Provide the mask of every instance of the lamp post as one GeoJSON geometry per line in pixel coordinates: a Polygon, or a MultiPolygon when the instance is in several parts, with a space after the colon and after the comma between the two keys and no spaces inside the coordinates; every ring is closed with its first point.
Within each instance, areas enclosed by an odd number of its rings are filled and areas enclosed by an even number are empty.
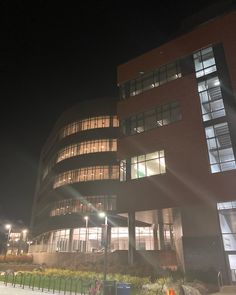
{"type": "Polygon", "coordinates": [[[88,221],[89,217],[88,216],[84,216],[84,217],[86,224],[85,240],[85,251],[86,253],[88,249],[87,245],[88,241],[88,221]]]}
{"type": "Polygon", "coordinates": [[[8,231],[7,238],[6,249],[5,253],[5,257],[6,257],[9,244],[10,239],[11,229],[12,228],[11,224],[6,224],[5,227],[8,231]]]}
{"type": "Polygon", "coordinates": [[[108,242],[108,226],[107,217],[106,213],[102,212],[100,212],[98,217],[105,218],[104,231],[105,229],[104,236],[104,274],[103,272],[104,277],[104,281],[106,281],[107,271],[107,258],[108,242]]]}
{"type": "Polygon", "coordinates": [[[27,239],[27,235],[28,231],[29,230],[25,229],[23,231],[22,229],[21,236],[20,248],[19,250],[20,254],[22,251],[23,253],[26,252],[27,239]]]}

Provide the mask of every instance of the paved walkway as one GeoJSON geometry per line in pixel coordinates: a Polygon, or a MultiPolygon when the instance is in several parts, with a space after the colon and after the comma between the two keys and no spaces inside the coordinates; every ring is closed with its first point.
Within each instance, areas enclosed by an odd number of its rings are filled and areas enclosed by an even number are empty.
{"type": "MultiPolygon", "coordinates": [[[[35,290],[34,291],[26,287],[25,289],[16,286],[15,288],[11,285],[10,284],[6,286],[1,282],[0,285],[0,294],[3,295],[41,295],[54,294],[51,292],[42,292],[35,290]]],[[[55,292],[54,295],[55,295],[59,294],[55,292]]],[[[62,292],[61,294],[63,294],[62,292]]]]}
{"type": "Polygon", "coordinates": [[[231,295],[229,294],[233,295],[233,294],[235,295],[236,293],[236,286],[234,285],[230,285],[228,286],[222,286],[219,292],[211,294],[212,295],[231,295]]]}

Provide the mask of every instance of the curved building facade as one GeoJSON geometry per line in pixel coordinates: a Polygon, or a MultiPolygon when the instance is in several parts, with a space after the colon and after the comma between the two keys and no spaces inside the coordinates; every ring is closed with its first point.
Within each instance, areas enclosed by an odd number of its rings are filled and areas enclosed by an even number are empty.
{"type": "Polygon", "coordinates": [[[98,212],[104,211],[108,214],[115,214],[119,179],[119,165],[116,159],[117,142],[119,122],[116,113],[116,99],[98,99],[80,103],[67,111],[60,117],[42,150],[32,220],[32,234],[38,245],[36,251],[50,252],[61,251],[65,252],[76,251],[92,251],[100,247],[104,220],[98,217],[98,212]]]}

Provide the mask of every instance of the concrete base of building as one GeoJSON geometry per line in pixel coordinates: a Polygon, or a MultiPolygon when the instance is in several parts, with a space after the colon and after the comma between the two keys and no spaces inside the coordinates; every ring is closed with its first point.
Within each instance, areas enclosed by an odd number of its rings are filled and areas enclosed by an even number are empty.
{"type": "MultiPolygon", "coordinates": [[[[41,264],[46,263],[47,267],[64,268],[68,267],[78,269],[80,265],[87,263],[102,263],[104,258],[104,253],[80,253],[68,252],[46,253],[41,253],[33,253],[33,262],[37,264],[41,264]]],[[[135,251],[135,263],[149,265],[155,267],[168,268],[173,269],[177,269],[177,263],[175,251],[171,250],[140,251],[135,251]]],[[[108,264],[121,265],[127,265],[128,261],[128,251],[124,250],[118,250],[108,254],[108,264]]]]}

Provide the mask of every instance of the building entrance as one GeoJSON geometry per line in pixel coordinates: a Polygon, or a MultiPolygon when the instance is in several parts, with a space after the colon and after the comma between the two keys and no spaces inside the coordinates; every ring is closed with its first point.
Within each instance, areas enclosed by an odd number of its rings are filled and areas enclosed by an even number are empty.
{"type": "Polygon", "coordinates": [[[228,269],[229,278],[232,284],[236,284],[236,203],[235,201],[233,202],[229,202],[219,203],[217,204],[219,215],[220,225],[223,243],[226,259],[227,259],[228,269]]]}
{"type": "Polygon", "coordinates": [[[228,254],[229,269],[230,269],[231,280],[233,284],[236,284],[236,252],[233,254],[228,254]]]}

